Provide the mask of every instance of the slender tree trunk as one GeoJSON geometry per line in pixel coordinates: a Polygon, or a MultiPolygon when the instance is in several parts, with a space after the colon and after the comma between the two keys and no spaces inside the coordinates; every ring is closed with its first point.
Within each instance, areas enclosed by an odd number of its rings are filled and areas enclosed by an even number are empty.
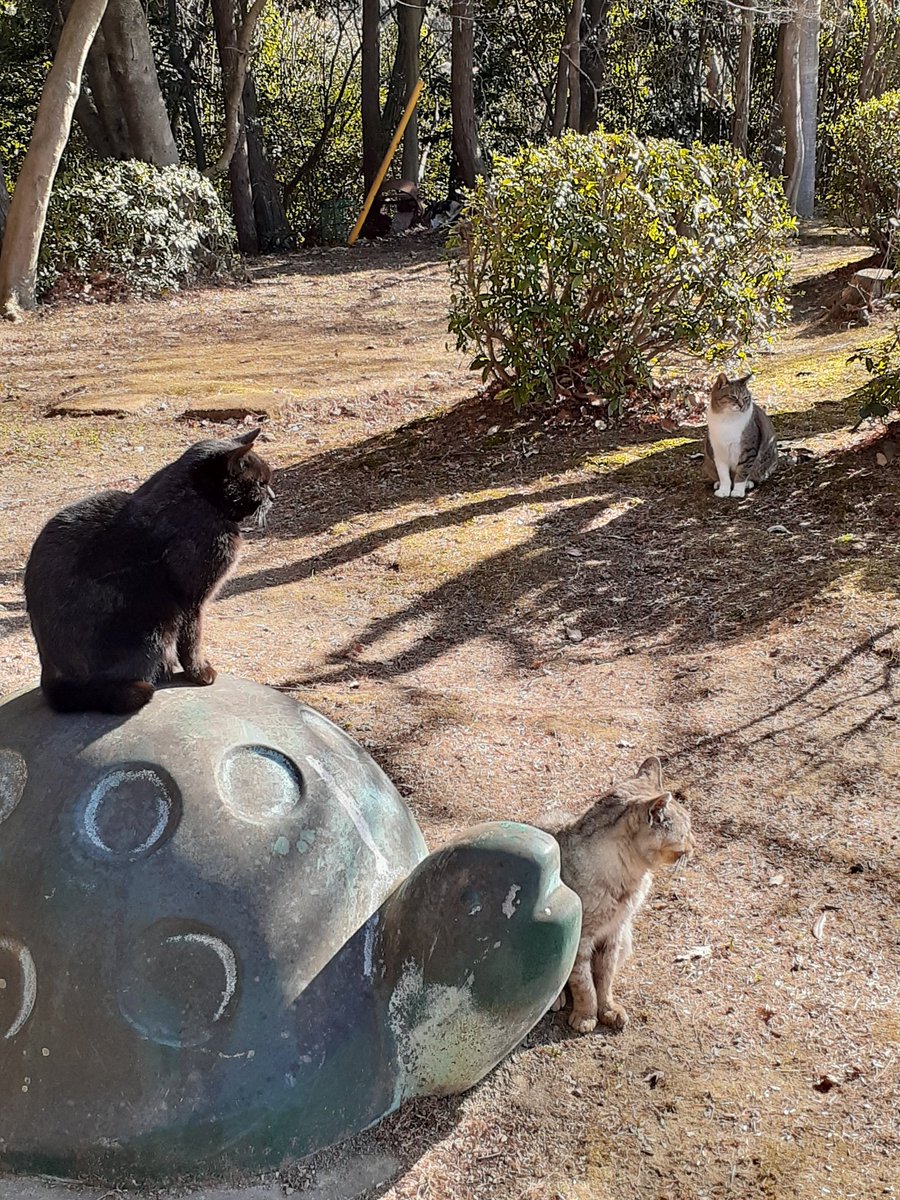
{"type": "Polygon", "coordinates": [[[797,212],[797,205],[803,168],[804,145],[800,87],[800,67],[799,60],[800,38],[800,23],[798,15],[794,14],[785,25],[782,45],[782,86],[781,90],[785,143],[784,172],[786,198],[793,212],[797,212]]]}
{"type": "Polygon", "coordinates": [[[229,30],[226,41],[218,41],[222,66],[225,118],[225,139],[221,156],[203,173],[209,177],[216,177],[225,173],[239,144],[245,137],[242,133],[242,98],[252,40],[256,25],[267,0],[256,0],[248,10],[236,32],[232,0],[212,0],[212,8],[218,36],[219,27],[229,30]]]}
{"type": "MultiPolygon", "coordinates": [[[[420,74],[420,41],[424,12],[424,0],[406,0],[398,7],[398,52],[402,43],[405,91],[404,101],[408,101],[420,74]]],[[[414,110],[404,134],[402,156],[402,178],[419,184],[419,136],[418,111],[414,110]]]]}
{"type": "Polygon", "coordinates": [[[249,168],[256,230],[259,249],[262,253],[293,248],[294,236],[283,205],[280,187],[266,153],[259,130],[256,89],[252,73],[248,71],[244,88],[244,108],[249,168]]]}
{"type": "Polygon", "coordinates": [[[866,0],[867,43],[860,71],[858,90],[860,100],[868,100],[877,94],[876,79],[876,65],[884,40],[881,30],[882,0],[866,0]]]}
{"type": "Polygon", "coordinates": [[[572,40],[569,47],[568,80],[568,90],[569,96],[567,122],[567,128],[579,131],[581,126],[581,30],[583,11],[583,0],[574,0],[572,8],[572,40]]]}
{"type": "Polygon", "coordinates": [[[797,191],[796,210],[801,216],[812,216],[815,208],[816,150],[818,115],[819,68],[819,41],[821,21],[821,0],[805,0],[799,16],[799,29],[798,65],[802,138],[803,142],[802,163],[797,191]]]}
{"type": "MultiPolygon", "coordinates": [[[[180,93],[184,100],[185,111],[193,142],[195,163],[199,171],[205,171],[207,163],[204,137],[197,107],[193,76],[181,43],[177,0],[168,0],[169,36],[169,51],[172,64],[180,79],[180,93]]],[[[176,103],[172,120],[176,120],[177,107],[176,103]]]]}
{"type": "MultiPolygon", "coordinates": [[[[573,55],[578,52],[575,48],[580,46],[580,30],[583,0],[573,0],[566,23],[557,66],[555,98],[553,119],[551,125],[551,136],[557,137],[566,126],[568,113],[571,109],[572,101],[571,85],[572,81],[571,62],[573,55]]],[[[580,82],[579,84],[579,109],[580,107],[580,82]]]]}
{"type": "Polygon", "coordinates": [[[605,73],[608,38],[608,18],[611,0],[585,0],[581,37],[580,118],[580,130],[586,133],[596,129],[598,122],[598,100],[605,73]]]}
{"type": "MultiPolygon", "coordinates": [[[[259,247],[254,209],[247,141],[244,125],[243,108],[240,102],[233,111],[236,129],[224,169],[228,172],[233,215],[241,254],[258,255],[259,247]]],[[[221,66],[224,92],[228,94],[238,69],[237,32],[235,22],[233,0],[212,0],[211,5],[215,32],[221,66]]],[[[232,139],[232,131],[226,133],[226,140],[232,139]]],[[[216,163],[217,169],[225,154],[216,163]]],[[[230,118],[226,116],[226,125],[230,118]]]]}
{"type": "Polygon", "coordinates": [[[239,122],[237,140],[233,148],[227,168],[233,213],[239,248],[242,254],[250,256],[257,256],[260,250],[257,232],[247,138],[243,120],[243,111],[242,106],[239,113],[239,122]]]}
{"type": "Polygon", "coordinates": [[[0,247],[2,247],[3,238],[7,216],[10,204],[10,198],[6,183],[3,166],[2,159],[0,159],[0,247]]]}
{"type": "Polygon", "coordinates": [[[159,85],[145,12],[139,0],[110,0],[103,22],[104,41],[109,70],[127,127],[131,157],[162,167],[179,163],[178,151],[159,85]]]}
{"type": "Polygon", "coordinates": [[[473,187],[478,176],[486,173],[478,134],[474,90],[474,0],[451,0],[451,91],[452,145],[460,180],[466,187],[473,187]]]}
{"type": "Polygon", "coordinates": [[[784,70],[784,43],[787,25],[783,23],[778,26],[776,47],[771,109],[769,119],[768,134],[762,153],[763,164],[770,175],[774,177],[783,177],[784,157],[784,84],[783,80],[784,70]]]}
{"type": "Polygon", "coordinates": [[[88,51],[107,7],[107,0],[74,0],[60,35],[58,47],[44,86],[29,147],[15,187],[7,218],[0,260],[0,308],[6,316],[15,316],[19,309],[32,309],[36,302],[35,292],[38,257],[52,188],[69,134],[88,51]]]}
{"type": "Polygon", "coordinates": [[[380,27],[380,0],[362,0],[361,110],[362,130],[362,148],[364,185],[367,192],[377,175],[383,153],[384,142],[380,98],[380,56],[381,50],[380,27]]]}
{"type": "Polygon", "coordinates": [[[746,0],[748,7],[743,9],[735,84],[735,111],[732,132],[732,146],[745,156],[748,151],[749,125],[751,94],[752,51],[756,12],[754,8],[749,6],[754,0],[746,0]]]}

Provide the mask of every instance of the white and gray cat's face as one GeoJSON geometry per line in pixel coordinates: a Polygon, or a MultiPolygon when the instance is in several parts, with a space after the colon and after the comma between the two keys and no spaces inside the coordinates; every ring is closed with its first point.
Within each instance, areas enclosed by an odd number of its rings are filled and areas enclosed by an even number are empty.
{"type": "Polygon", "coordinates": [[[746,412],[752,407],[753,402],[749,387],[750,374],[730,381],[725,373],[721,373],[713,384],[710,394],[710,415],[728,416],[746,412]]]}

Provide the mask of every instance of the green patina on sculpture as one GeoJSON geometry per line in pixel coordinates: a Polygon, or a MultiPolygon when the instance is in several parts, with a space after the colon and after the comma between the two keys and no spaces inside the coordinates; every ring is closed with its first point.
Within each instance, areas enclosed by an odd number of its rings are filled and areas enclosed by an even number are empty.
{"type": "Polygon", "coordinates": [[[222,676],[211,689],[164,688],[149,707],[127,720],[93,714],[59,717],[34,690],[0,705],[0,1165],[8,1170],[148,1181],[269,1167],[337,1142],[379,1120],[410,1096],[461,1091],[475,1084],[533,1027],[561,990],[573,962],[580,925],[580,902],[559,880],[557,843],[532,827],[506,823],[481,825],[429,856],[416,821],[388,779],[361,747],[318,713],[270,689],[222,676]]]}

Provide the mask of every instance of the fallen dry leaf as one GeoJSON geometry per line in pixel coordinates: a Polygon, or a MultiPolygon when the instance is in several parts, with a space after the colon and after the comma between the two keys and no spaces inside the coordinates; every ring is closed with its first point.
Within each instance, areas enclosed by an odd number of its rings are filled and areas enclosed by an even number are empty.
{"type": "Polygon", "coordinates": [[[711,957],[712,953],[712,947],[708,945],[693,946],[686,952],[676,955],[674,961],[681,962],[703,960],[711,957]]]}
{"type": "Polygon", "coordinates": [[[840,1085],[842,1081],[834,1075],[826,1074],[822,1074],[819,1078],[813,1085],[814,1090],[823,1093],[828,1093],[831,1089],[840,1085]]]}

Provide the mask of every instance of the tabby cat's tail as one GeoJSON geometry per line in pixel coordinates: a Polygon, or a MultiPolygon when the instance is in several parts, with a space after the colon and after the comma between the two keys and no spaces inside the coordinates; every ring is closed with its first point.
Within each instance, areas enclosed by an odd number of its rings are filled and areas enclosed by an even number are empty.
{"type": "Polygon", "coordinates": [[[42,683],[42,689],[49,705],[58,712],[69,713],[87,711],[96,711],[113,714],[129,714],[137,711],[150,701],[154,693],[154,686],[144,681],[87,681],[53,680],[42,683]]]}

